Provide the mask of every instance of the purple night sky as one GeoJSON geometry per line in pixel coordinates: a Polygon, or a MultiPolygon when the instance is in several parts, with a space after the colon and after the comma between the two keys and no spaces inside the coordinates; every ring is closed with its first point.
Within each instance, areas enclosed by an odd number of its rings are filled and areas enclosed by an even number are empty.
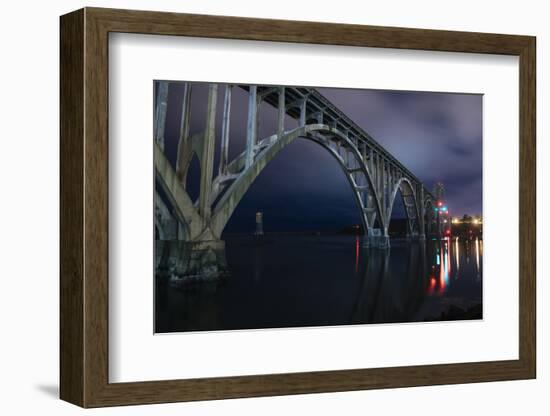
{"type": "MultiPolygon", "coordinates": [[[[478,215],[482,213],[482,95],[420,92],[319,88],[317,90],[338,107],[392,154],[431,190],[436,182],[441,181],[445,186],[447,202],[452,216],[478,215]]],[[[263,171],[240,202],[226,228],[226,232],[251,232],[254,228],[255,211],[263,211],[265,231],[337,230],[348,225],[360,223],[357,207],[349,185],[337,161],[322,147],[306,139],[298,139],[285,148],[263,171]]],[[[247,91],[234,87],[232,104],[229,158],[234,157],[245,149],[247,101],[247,91]]],[[[165,152],[174,164],[180,121],[183,84],[171,83],[170,87],[165,138],[165,152]]],[[[207,84],[193,84],[190,134],[204,130],[207,84]]],[[[277,111],[267,103],[262,103],[260,110],[259,139],[263,138],[276,132],[277,111]]],[[[224,86],[220,85],[218,96],[216,132],[217,140],[215,166],[216,175],[219,157],[224,86]]],[[[191,165],[187,185],[188,191],[192,197],[198,196],[199,164],[194,160],[191,165]]],[[[394,217],[404,217],[399,197],[393,212],[394,217]]],[[[286,129],[296,126],[296,122],[287,117],[286,129]]]]}

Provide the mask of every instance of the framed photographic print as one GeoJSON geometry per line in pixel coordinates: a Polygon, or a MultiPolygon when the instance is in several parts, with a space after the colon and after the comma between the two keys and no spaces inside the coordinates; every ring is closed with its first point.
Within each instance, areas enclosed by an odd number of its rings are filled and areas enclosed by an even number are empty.
{"type": "Polygon", "coordinates": [[[61,398],[84,407],[137,404],[535,378],[536,372],[535,295],[535,37],[89,8],[61,16],[61,398]]]}

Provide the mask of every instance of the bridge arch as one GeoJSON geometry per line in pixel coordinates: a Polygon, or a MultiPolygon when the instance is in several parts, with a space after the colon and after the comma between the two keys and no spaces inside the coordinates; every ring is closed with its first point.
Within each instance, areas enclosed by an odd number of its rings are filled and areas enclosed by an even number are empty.
{"type": "Polygon", "coordinates": [[[370,193],[374,204],[373,208],[378,217],[383,219],[379,195],[375,191],[374,182],[370,171],[357,148],[345,134],[339,130],[323,124],[308,124],[285,133],[282,137],[272,136],[263,141],[269,144],[259,151],[254,160],[253,164],[243,171],[229,187],[219,201],[214,210],[212,222],[213,233],[219,237],[238,204],[254,181],[273,158],[285,147],[296,139],[302,137],[321,145],[338,161],[353,189],[357,204],[361,212],[364,229],[370,228],[372,220],[366,215],[367,208],[362,195],[366,192],[370,193]],[[340,154],[329,145],[336,140],[340,142],[352,156],[357,167],[351,170],[340,154]],[[359,187],[354,178],[354,173],[361,173],[366,180],[368,189],[359,187]]]}
{"type": "Polygon", "coordinates": [[[420,224],[420,216],[421,216],[417,201],[417,196],[414,188],[409,179],[403,176],[398,179],[393,188],[390,197],[390,201],[386,219],[388,228],[390,223],[396,197],[399,192],[401,195],[407,218],[407,232],[410,234],[416,233],[421,235],[420,224]]]}
{"type": "Polygon", "coordinates": [[[427,236],[431,235],[433,223],[434,221],[434,210],[433,201],[431,197],[430,196],[426,196],[424,202],[423,201],[424,207],[424,223],[425,229],[424,231],[426,236],[427,236]]]}

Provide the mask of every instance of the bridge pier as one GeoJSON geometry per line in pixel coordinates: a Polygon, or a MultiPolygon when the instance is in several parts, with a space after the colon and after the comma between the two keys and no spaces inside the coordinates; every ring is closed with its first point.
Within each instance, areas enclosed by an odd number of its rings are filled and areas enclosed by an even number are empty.
{"type": "Polygon", "coordinates": [[[193,284],[207,282],[217,282],[229,276],[225,253],[225,243],[221,240],[195,241],[165,240],[157,240],[155,243],[155,269],[157,270],[156,277],[176,286],[186,286],[193,284]]]}
{"type": "Polygon", "coordinates": [[[382,229],[378,228],[369,228],[365,237],[364,246],[369,248],[388,249],[390,248],[390,239],[388,233],[387,228],[382,229]]]}
{"type": "Polygon", "coordinates": [[[383,249],[389,249],[390,247],[390,239],[387,228],[385,228],[384,227],[383,232],[379,238],[379,241],[378,248],[383,249]]]}
{"type": "Polygon", "coordinates": [[[408,241],[425,241],[426,239],[426,238],[425,234],[416,232],[417,231],[415,231],[407,233],[406,237],[408,241]]]}

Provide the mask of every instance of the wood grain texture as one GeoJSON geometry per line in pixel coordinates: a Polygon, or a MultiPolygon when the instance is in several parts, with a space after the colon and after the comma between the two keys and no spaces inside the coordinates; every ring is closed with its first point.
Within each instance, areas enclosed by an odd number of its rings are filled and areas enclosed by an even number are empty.
{"type": "Polygon", "coordinates": [[[520,161],[519,196],[520,194],[519,211],[520,222],[519,227],[520,238],[519,269],[519,303],[520,307],[519,328],[520,343],[519,348],[520,359],[529,370],[531,377],[536,378],[536,41],[534,37],[523,50],[520,55],[520,102],[519,106],[520,122],[520,141],[519,145],[520,161]]]}
{"type": "Polygon", "coordinates": [[[60,26],[60,154],[60,398],[79,405],[84,405],[83,378],[85,370],[82,352],[84,348],[84,323],[83,306],[84,302],[83,277],[84,232],[83,227],[83,173],[84,161],[83,156],[84,106],[84,81],[83,77],[84,59],[84,12],[80,10],[61,19],[60,26]]]}
{"type": "Polygon", "coordinates": [[[61,17],[61,398],[84,407],[91,407],[276,395],[521,379],[534,378],[536,374],[535,295],[535,158],[535,38],[523,36],[287,21],[108,9],[86,8],[61,17]],[[518,360],[351,370],[127,383],[109,383],[108,378],[108,32],[115,32],[357,46],[516,55],[520,57],[520,253],[519,285],[520,301],[520,339],[518,360]]]}

